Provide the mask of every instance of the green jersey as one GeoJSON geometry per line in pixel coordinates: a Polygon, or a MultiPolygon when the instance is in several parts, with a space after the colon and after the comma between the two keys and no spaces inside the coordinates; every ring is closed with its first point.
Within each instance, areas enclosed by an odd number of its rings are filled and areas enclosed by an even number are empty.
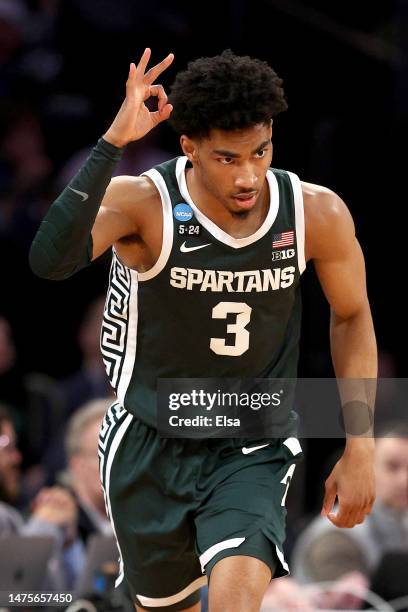
{"type": "MultiPolygon", "coordinates": [[[[180,157],[157,166],[144,174],[154,182],[161,197],[163,210],[163,237],[161,253],[155,265],[146,272],[140,273],[125,266],[114,251],[101,335],[101,348],[109,379],[122,405],[147,425],[156,427],[156,404],[157,382],[158,378],[296,378],[300,330],[301,308],[299,278],[305,267],[303,202],[300,182],[297,176],[287,171],[270,169],[267,174],[270,196],[269,210],[263,223],[255,233],[245,238],[233,238],[201,212],[189,195],[185,175],[187,157],[180,157]]],[[[152,224],[158,221],[146,210],[152,224]]]]}

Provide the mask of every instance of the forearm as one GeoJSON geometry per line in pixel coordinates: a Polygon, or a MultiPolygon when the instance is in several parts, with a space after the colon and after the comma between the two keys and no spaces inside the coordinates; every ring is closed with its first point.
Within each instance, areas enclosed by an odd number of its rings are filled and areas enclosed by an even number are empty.
{"type": "Polygon", "coordinates": [[[360,311],[357,315],[344,319],[340,318],[332,311],[331,315],[330,332],[331,351],[333,364],[335,372],[337,378],[366,379],[375,379],[377,376],[377,348],[375,334],[372,319],[368,305],[365,309],[360,311]]]}
{"type": "Polygon", "coordinates": [[[371,443],[376,388],[377,368],[377,348],[371,313],[368,305],[358,313],[344,320],[332,312],[330,337],[332,358],[342,403],[344,423],[346,431],[347,447],[359,445],[363,440],[365,446],[371,443]]]}
{"type": "Polygon", "coordinates": [[[31,246],[29,257],[30,265],[34,273],[43,278],[58,280],[66,278],[85,266],[92,260],[92,244],[91,231],[100,206],[116,165],[122,154],[122,150],[105,141],[100,139],[83,166],[52,205],[44,218],[31,246]]]}

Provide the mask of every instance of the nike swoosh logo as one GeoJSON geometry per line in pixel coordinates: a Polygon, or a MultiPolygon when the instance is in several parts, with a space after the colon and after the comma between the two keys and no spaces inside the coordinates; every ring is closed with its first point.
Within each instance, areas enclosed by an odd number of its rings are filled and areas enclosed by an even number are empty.
{"type": "Polygon", "coordinates": [[[87,193],[79,191],[70,187],[69,187],[73,192],[81,196],[83,202],[87,200],[89,196],[87,193]]]}
{"type": "Polygon", "coordinates": [[[243,454],[248,454],[255,451],[266,447],[269,446],[269,443],[262,445],[248,448],[246,447],[242,447],[242,450],[241,448],[243,454]]]}
{"type": "Polygon", "coordinates": [[[180,251],[185,253],[203,248],[211,245],[211,243],[206,244],[192,247],[188,247],[184,245],[186,245],[186,242],[184,242],[180,247],[180,251]]]}

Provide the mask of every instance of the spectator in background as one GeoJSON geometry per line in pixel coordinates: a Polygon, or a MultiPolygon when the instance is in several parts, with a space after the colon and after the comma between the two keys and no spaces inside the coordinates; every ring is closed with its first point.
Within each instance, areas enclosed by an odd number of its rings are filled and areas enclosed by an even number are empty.
{"type": "Polygon", "coordinates": [[[114,398],[105,370],[100,349],[100,330],[102,321],[105,298],[101,296],[97,298],[89,304],[80,325],[78,333],[78,345],[82,355],[82,362],[80,368],[71,375],[57,384],[58,395],[62,403],[63,424],[51,437],[48,448],[44,454],[43,461],[46,466],[48,475],[48,481],[53,482],[59,472],[65,469],[67,465],[64,440],[67,420],[84,404],[96,398],[111,398],[110,404],[114,398]]]}
{"type": "Polygon", "coordinates": [[[78,518],[76,524],[76,538],[64,555],[65,572],[72,587],[75,584],[85,564],[86,558],[86,544],[90,535],[95,534],[112,535],[113,531],[106,514],[103,494],[100,480],[98,460],[98,438],[102,420],[112,401],[104,399],[99,399],[91,401],[80,407],[70,419],[65,438],[65,443],[68,465],[68,469],[61,475],[61,483],[66,486],[75,498],[78,510],[78,518]]]}
{"type": "MultiPolygon", "coordinates": [[[[316,517],[300,536],[294,549],[292,559],[294,577],[301,583],[340,580],[350,580],[350,584],[362,587],[367,584],[375,571],[384,553],[388,551],[408,551],[408,425],[405,423],[387,424],[379,433],[376,441],[375,466],[377,498],[372,510],[363,523],[346,530],[337,528],[324,517],[316,517]]],[[[344,607],[344,601],[336,601],[337,605],[344,607]]]]}
{"type": "Polygon", "coordinates": [[[67,419],[81,405],[90,400],[103,397],[113,397],[104,366],[100,348],[100,332],[105,301],[105,296],[100,296],[89,304],[80,325],[78,333],[78,345],[82,355],[82,363],[79,369],[60,383],[60,389],[65,401],[65,411],[67,419]]]}
{"type": "Polygon", "coordinates": [[[69,486],[77,502],[79,510],[78,528],[81,539],[85,542],[92,533],[97,533],[111,535],[112,531],[111,525],[106,515],[104,499],[100,479],[98,461],[98,438],[102,420],[112,402],[105,399],[98,399],[89,402],[82,406],[70,419],[65,439],[65,443],[68,467],[64,482],[69,486]]]}
{"type": "Polygon", "coordinates": [[[23,426],[22,419],[26,396],[24,388],[23,377],[21,370],[17,362],[17,353],[11,327],[9,322],[5,317],[0,315],[0,401],[8,405],[13,417],[13,421],[17,423],[19,432],[23,426]]]}
{"type": "MultiPolygon", "coordinates": [[[[4,517],[8,515],[17,517],[18,513],[11,506],[7,507],[6,504],[14,504],[18,498],[19,490],[20,466],[22,459],[21,454],[16,445],[16,437],[14,427],[6,409],[0,406],[0,533],[3,532],[5,526],[4,517]]],[[[10,525],[15,523],[12,519],[10,525]]]]}
{"type": "Polygon", "coordinates": [[[309,594],[304,586],[299,584],[289,576],[276,579],[271,582],[265,594],[262,604],[261,611],[272,610],[278,612],[290,610],[290,611],[297,610],[303,612],[312,612],[316,609],[311,594],[309,594]]]}
{"type": "Polygon", "coordinates": [[[7,236],[23,253],[27,250],[39,218],[48,207],[46,200],[47,190],[50,190],[53,165],[46,153],[46,146],[44,133],[40,117],[35,112],[26,110],[22,104],[15,103],[15,107],[8,110],[3,121],[6,125],[0,143],[0,177],[4,179],[1,183],[0,194],[0,237],[7,236]]]}
{"type": "Polygon", "coordinates": [[[51,160],[47,156],[45,152],[45,138],[39,117],[32,112],[23,110],[11,116],[12,121],[8,126],[1,143],[1,151],[2,157],[8,160],[13,170],[12,194],[16,197],[21,197],[30,192],[40,183],[49,176],[53,169],[51,160]]]}
{"type": "Polygon", "coordinates": [[[33,502],[32,511],[26,522],[16,506],[19,497],[21,476],[20,467],[22,456],[17,447],[15,430],[9,414],[4,407],[0,406],[0,537],[15,534],[30,536],[49,536],[55,539],[55,547],[53,559],[49,566],[48,586],[57,589],[63,588],[67,586],[63,569],[63,548],[70,544],[73,537],[77,518],[77,507],[73,498],[69,492],[60,487],[55,487],[41,490],[39,494],[33,502]]]}

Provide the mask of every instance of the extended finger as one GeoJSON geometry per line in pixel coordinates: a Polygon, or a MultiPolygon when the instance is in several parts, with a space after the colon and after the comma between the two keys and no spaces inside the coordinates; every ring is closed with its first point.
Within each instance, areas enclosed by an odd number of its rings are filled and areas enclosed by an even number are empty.
{"type": "MultiPolygon", "coordinates": [[[[135,92],[136,78],[136,67],[134,63],[131,63],[130,66],[129,71],[128,78],[126,82],[126,98],[131,101],[133,97],[135,92]]],[[[123,107],[125,103],[125,99],[122,105],[122,107],[123,107]]]]}
{"type": "Polygon", "coordinates": [[[151,55],[151,50],[150,48],[146,48],[142,55],[136,68],[136,72],[135,76],[142,77],[143,77],[148,63],[151,55]]]}
{"type": "Polygon", "coordinates": [[[144,78],[145,84],[150,85],[154,82],[161,73],[168,68],[173,61],[174,57],[174,54],[170,53],[167,57],[158,64],[154,66],[145,74],[144,78]]]}
{"type": "Polygon", "coordinates": [[[162,85],[152,85],[148,88],[151,96],[156,96],[158,99],[158,111],[162,111],[166,104],[168,100],[168,97],[162,85]]]}

